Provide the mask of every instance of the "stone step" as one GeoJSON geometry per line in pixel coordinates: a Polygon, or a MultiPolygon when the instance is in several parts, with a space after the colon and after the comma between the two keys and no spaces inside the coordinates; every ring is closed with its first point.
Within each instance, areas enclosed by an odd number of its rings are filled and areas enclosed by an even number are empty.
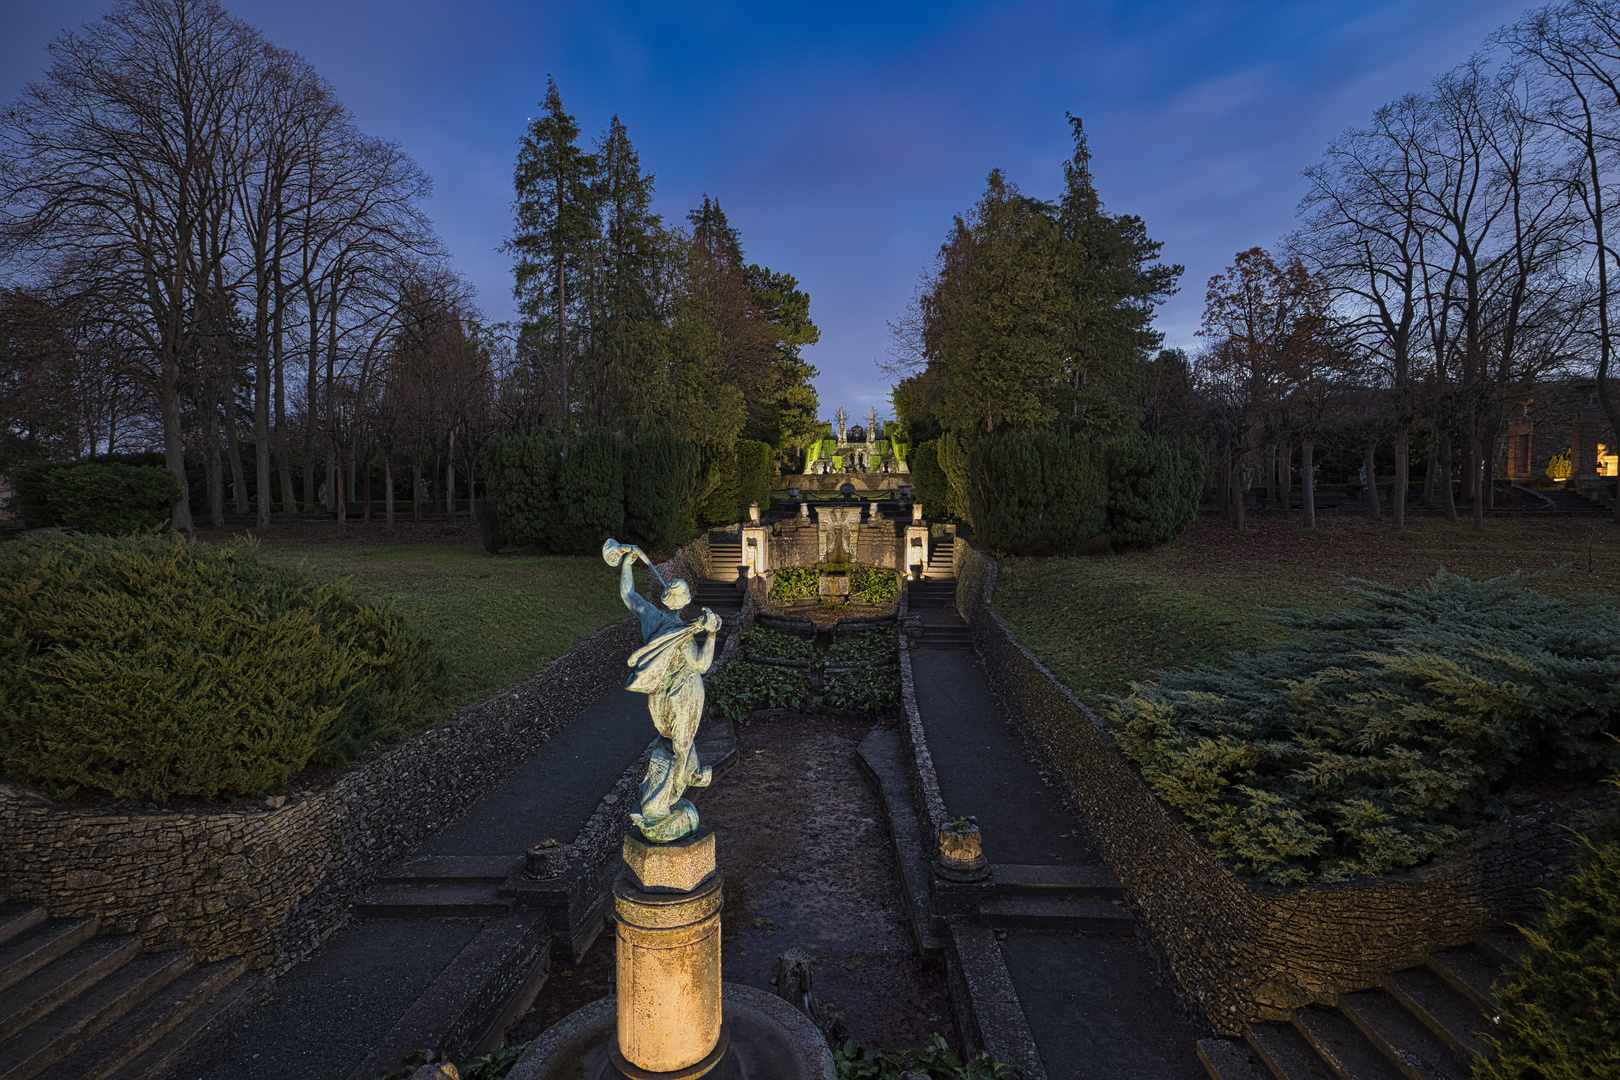
{"type": "Polygon", "coordinates": [[[132,935],[94,937],[0,993],[0,1039],[7,1038],[96,983],[141,953],[140,940],[132,935]]]}
{"type": "Polygon", "coordinates": [[[1106,866],[1092,866],[992,864],[991,872],[997,898],[1093,897],[1108,900],[1126,898],[1125,889],[1106,866]]]}
{"type": "Polygon", "coordinates": [[[1253,1050],[1245,1043],[1239,1040],[1220,1038],[1199,1039],[1195,1045],[1197,1057],[1211,1080],[1270,1080],[1270,1074],[1253,1050]]]}
{"type": "Polygon", "coordinates": [[[513,901],[499,897],[495,884],[451,884],[413,883],[384,885],[374,888],[353,904],[352,913],[356,918],[475,918],[510,914],[513,901]]]}
{"type": "Polygon", "coordinates": [[[0,1080],[31,1080],[196,965],[193,952],[187,948],[160,953],[143,953],[92,987],[8,1039],[0,1041],[0,1080]]]}
{"type": "Polygon", "coordinates": [[[1470,1069],[1435,1035],[1391,997],[1377,989],[1339,995],[1339,1009],[1383,1056],[1408,1080],[1468,1080],[1470,1069]]]}
{"type": "Polygon", "coordinates": [[[41,905],[34,905],[19,903],[0,903],[0,943],[4,943],[44,922],[46,918],[46,909],[41,905]]]}
{"type": "Polygon", "coordinates": [[[0,946],[0,989],[11,987],[94,936],[98,926],[98,919],[53,919],[44,921],[0,946]]]}
{"type": "Polygon", "coordinates": [[[1484,957],[1501,967],[1517,963],[1529,946],[1521,933],[1510,929],[1485,930],[1475,938],[1474,944],[1484,957]]]}
{"type": "Polygon", "coordinates": [[[228,1022],[241,1014],[254,1002],[264,985],[262,976],[250,973],[236,979],[183,1018],[167,1032],[105,1080],[166,1080],[174,1067],[187,1058],[214,1025],[228,1022]]]}
{"type": "Polygon", "coordinates": [[[428,856],[412,859],[395,865],[382,872],[375,881],[375,885],[412,884],[498,884],[523,870],[523,859],[503,855],[493,856],[428,856]]]}
{"type": "Polygon", "coordinates": [[[1306,1040],[1292,1025],[1278,1022],[1254,1022],[1246,1027],[1244,1038],[1276,1080],[1336,1080],[1327,1065],[1319,1058],[1306,1040]]]}
{"type": "Polygon", "coordinates": [[[1068,899],[1041,899],[998,899],[979,905],[979,921],[986,926],[996,929],[1084,930],[1126,935],[1135,934],[1135,922],[1131,915],[1113,902],[1092,898],[1068,899]]]}
{"type": "Polygon", "coordinates": [[[1499,966],[1486,958],[1472,947],[1466,946],[1439,951],[1428,959],[1426,966],[1466,999],[1486,1017],[1495,1012],[1495,1002],[1491,987],[1499,972],[1499,966]]]}
{"type": "Polygon", "coordinates": [[[1401,1074],[1340,1010],[1325,1006],[1312,1005],[1293,1010],[1292,1019],[1293,1026],[1338,1080],[1403,1080],[1401,1074]]]}
{"type": "Polygon", "coordinates": [[[1383,977],[1382,986],[1392,997],[1436,1035],[1458,1056],[1467,1060],[1484,1048],[1478,1034],[1488,1028],[1488,1021],[1468,999],[1445,983],[1438,975],[1424,968],[1416,968],[1392,973],[1383,977]]]}
{"type": "Polygon", "coordinates": [[[192,968],[172,980],[41,1075],[38,1080],[103,1080],[136,1058],[231,984],[246,971],[246,961],[239,957],[192,968]]]}

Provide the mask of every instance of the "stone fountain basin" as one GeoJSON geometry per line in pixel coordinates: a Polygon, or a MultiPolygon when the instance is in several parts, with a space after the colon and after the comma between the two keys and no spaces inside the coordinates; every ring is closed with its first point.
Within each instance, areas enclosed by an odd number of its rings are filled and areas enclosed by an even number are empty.
{"type": "MultiPolygon", "coordinates": [[[[707,1076],[713,1080],[837,1080],[832,1054],[821,1032],[805,1015],[777,995],[739,984],[727,984],[722,987],[722,1014],[730,1036],[730,1052],[707,1076]]],[[[508,1073],[508,1080],[619,1080],[623,1076],[608,1059],[607,1046],[617,1023],[617,998],[609,995],[575,1011],[537,1037],[508,1073]]]]}

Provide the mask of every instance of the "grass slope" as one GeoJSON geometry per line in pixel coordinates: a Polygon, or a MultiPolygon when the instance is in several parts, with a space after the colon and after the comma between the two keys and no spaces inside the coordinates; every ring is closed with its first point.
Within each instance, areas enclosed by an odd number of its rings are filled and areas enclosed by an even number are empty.
{"type": "Polygon", "coordinates": [[[265,542],[260,551],[264,560],[302,566],[318,578],[349,577],[354,593],[367,600],[393,600],[397,611],[428,638],[448,668],[446,705],[452,709],[481,699],[501,688],[525,679],[602,627],[627,615],[617,592],[617,573],[594,557],[489,556],[478,542],[396,544],[336,543],[300,544],[265,542]]]}
{"type": "Polygon", "coordinates": [[[993,605],[1018,635],[1062,681],[1093,707],[1156,670],[1220,662],[1230,651],[1251,651],[1280,636],[1266,608],[1341,604],[1347,598],[1341,588],[1352,576],[1394,585],[1414,585],[1442,568],[1477,579],[1569,565],[1565,573],[1537,587],[1558,596],[1620,592],[1620,530],[1604,519],[1491,520],[1481,532],[1466,523],[1423,517],[1398,534],[1387,523],[1349,517],[1325,517],[1315,532],[1304,531],[1296,514],[1292,519],[1250,518],[1251,528],[1241,536],[1223,522],[1203,517],[1172,543],[1150,551],[1058,559],[1003,559],[993,605]]]}

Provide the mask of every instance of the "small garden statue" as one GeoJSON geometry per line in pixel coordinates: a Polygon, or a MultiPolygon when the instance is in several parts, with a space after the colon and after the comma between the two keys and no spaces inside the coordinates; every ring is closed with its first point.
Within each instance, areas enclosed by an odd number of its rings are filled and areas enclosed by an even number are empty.
{"type": "Polygon", "coordinates": [[[712,769],[700,765],[693,743],[705,704],[704,674],[711,668],[720,617],[706,607],[698,619],[688,623],[678,614],[691,600],[688,583],[678,578],[667,584],[641,548],[607,539],[602,548],[606,563],[621,566],[620,597],[640,624],[644,644],[627,661],[634,672],[625,689],[647,694],[652,721],[659,735],[640,789],[640,809],[630,817],[647,841],[668,842],[681,839],[698,827],[698,811],[683,795],[686,788],[710,785],[712,769]],[[664,587],[661,609],[634,591],[633,564],[639,557],[664,587]],[[707,631],[708,636],[701,646],[697,644],[697,634],[707,631]]]}

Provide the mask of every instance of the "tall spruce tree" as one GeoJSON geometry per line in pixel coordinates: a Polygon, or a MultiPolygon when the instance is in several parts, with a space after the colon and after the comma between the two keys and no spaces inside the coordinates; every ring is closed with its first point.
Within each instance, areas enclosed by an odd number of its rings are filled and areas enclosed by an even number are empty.
{"type": "MultiPolygon", "coordinates": [[[[1151,327],[1154,309],[1176,292],[1183,266],[1158,261],[1162,243],[1149,238],[1141,217],[1106,213],[1090,172],[1091,155],[1080,117],[1069,115],[1075,151],[1064,167],[1065,186],[1056,211],[1062,242],[1059,273],[1063,297],[1059,305],[1065,390],[1059,411],[1083,420],[1088,412],[1097,413],[1108,392],[1132,381],[1162,343],[1163,335],[1151,327]]],[[[1103,408],[1102,416],[1117,417],[1117,410],[1103,408]]]]}
{"type": "Polygon", "coordinates": [[[593,279],[596,285],[589,356],[591,396],[597,425],[616,427],[630,435],[646,429],[645,395],[648,382],[657,377],[657,362],[662,353],[662,314],[658,299],[659,279],[666,271],[668,242],[660,215],[651,212],[654,177],[641,171],[640,160],[619,117],[615,116],[598,142],[596,188],[602,216],[599,264],[602,272],[593,279]]]}
{"type": "Polygon", "coordinates": [[[522,139],[514,175],[516,224],[504,248],[514,254],[514,294],[523,317],[523,333],[534,356],[551,359],[550,381],[555,388],[558,429],[566,436],[574,424],[570,365],[580,348],[584,320],[570,320],[571,310],[583,310],[587,296],[585,282],[593,275],[593,254],[600,231],[600,198],[594,179],[598,169],[597,158],[579,147],[580,125],[564,108],[555,80],[550,78],[541,116],[532,119],[522,139]]]}

